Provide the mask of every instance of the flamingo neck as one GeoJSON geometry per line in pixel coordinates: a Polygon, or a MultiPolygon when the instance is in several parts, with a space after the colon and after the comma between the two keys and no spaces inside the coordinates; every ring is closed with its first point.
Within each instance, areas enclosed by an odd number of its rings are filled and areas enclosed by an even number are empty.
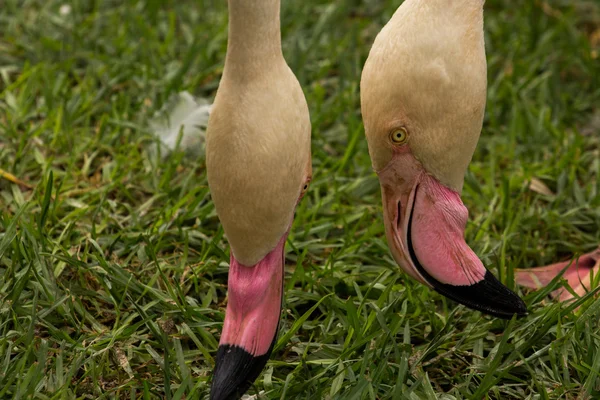
{"type": "Polygon", "coordinates": [[[228,44],[224,75],[240,78],[250,78],[256,73],[260,73],[268,69],[273,64],[284,60],[281,48],[280,17],[280,0],[261,0],[257,1],[239,0],[229,0],[229,11],[228,44]]]}

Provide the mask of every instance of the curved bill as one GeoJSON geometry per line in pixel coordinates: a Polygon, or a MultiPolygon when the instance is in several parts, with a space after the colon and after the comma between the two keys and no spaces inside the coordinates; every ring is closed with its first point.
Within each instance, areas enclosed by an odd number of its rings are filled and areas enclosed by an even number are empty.
{"type": "Polygon", "coordinates": [[[515,314],[524,316],[527,312],[524,302],[490,273],[464,240],[464,231],[468,216],[468,211],[462,202],[458,193],[445,187],[433,177],[421,170],[416,160],[411,157],[398,157],[391,161],[392,165],[379,172],[383,198],[386,235],[394,258],[404,270],[417,280],[431,287],[443,295],[466,306],[497,317],[509,319],[515,314]],[[394,171],[403,170],[402,178],[394,171]]]}
{"type": "Polygon", "coordinates": [[[275,342],[281,311],[283,286],[284,249],[287,233],[282,238],[276,247],[254,266],[247,267],[239,263],[232,254],[228,280],[228,301],[223,329],[216,358],[216,364],[211,389],[210,400],[234,400],[240,398],[258,377],[268,360],[275,342]]]}

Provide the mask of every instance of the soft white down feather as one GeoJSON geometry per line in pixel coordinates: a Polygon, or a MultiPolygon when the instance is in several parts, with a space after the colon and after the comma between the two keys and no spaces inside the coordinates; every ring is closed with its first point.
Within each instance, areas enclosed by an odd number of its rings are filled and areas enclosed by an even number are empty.
{"type": "Polygon", "coordinates": [[[161,153],[163,158],[176,148],[180,133],[182,135],[179,148],[189,154],[196,156],[203,156],[205,153],[205,147],[206,129],[212,105],[206,99],[193,97],[189,92],[185,91],[173,95],[150,123],[150,127],[152,131],[162,144],[161,153]]]}

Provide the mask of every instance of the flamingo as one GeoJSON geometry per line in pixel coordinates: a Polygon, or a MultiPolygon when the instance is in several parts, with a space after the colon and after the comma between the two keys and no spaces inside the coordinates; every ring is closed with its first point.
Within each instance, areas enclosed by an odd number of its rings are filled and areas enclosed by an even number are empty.
{"type": "Polygon", "coordinates": [[[524,302],[490,273],[465,241],[464,234],[468,212],[460,197],[464,181],[464,175],[473,155],[481,132],[486,101],[487,82],[483,24],[483,0],[405,0],[376,38],[362,72],[361,83],[361,108],[371,161],[380,181],[386,237],[394,259],[411,277],[453,300],[476,310],[504,319],[527,314],[524,302]]]}
{"type": "Polygon", "coordinates": [[[284,247],[293,219],[296,206],[307,190],[311,177],[311,127],[307,103],[299,83],[282,55],[280,28],[280,0],[263,0],[259,1],[229,0],[228,44],[223,74],[210,114],[206,136],[206,157],[208,182],[214,205],[230,246],[230,263],[228,279],[228,302],[217,355],[210,396],[211,400],[237,399],[247,390],[266,364],[274,344],[281,312],[283,289],[284,247]]]}

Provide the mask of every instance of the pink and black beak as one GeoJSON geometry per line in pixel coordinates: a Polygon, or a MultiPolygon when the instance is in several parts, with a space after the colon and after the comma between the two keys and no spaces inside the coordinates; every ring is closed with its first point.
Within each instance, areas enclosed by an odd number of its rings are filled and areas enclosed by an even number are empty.
{"type": "Polygon", "coordinates": [[[259,375],[268,361],[276,339],[282,304],[284,263],[284,248],[287,234],[285,234],[276,247],[254,266],[242,266],[231,253],[228,283],[228,301],[222,334],[218,349],[210,396],[210,400],[237,400],[245,393],[259,375]]]}
{"type": "Polygon", "coordinates": [[[468,211],[462,202],[458,193],[441,184],[437,179],[425,172],[420,164],[410,153],[396,154],[387,166],[378,173],[382,189],[383,204],[387,238],[392,254],[403,270],[420,282],[427,285],[448,298],[476,310],[501,318],[509,319],[515,314],[521,316],[527,313],[526,305],[515,293],[506,287],[486,269],[464,239],[464,232],[468,216],[468,211]]]}

